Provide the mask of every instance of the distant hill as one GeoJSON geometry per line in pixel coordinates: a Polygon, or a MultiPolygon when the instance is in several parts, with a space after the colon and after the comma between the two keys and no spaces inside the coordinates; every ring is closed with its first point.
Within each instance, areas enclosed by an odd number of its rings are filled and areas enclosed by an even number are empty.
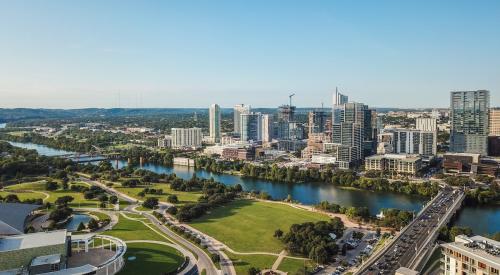
{"type": "MultiPolygon", "coordinates": [[[[154,116],[172,114],[189,114],[195,112],[199,114],[208,114],[208,108],[113,108],[109,109],[99,108],[67,109],[48,109],[14,108],[12,109],[0,108],[0,122],[8,122],[22,120],[51,119],[58,119],[82,117],[97,117],[140,116],[154,116]]],[[[420,111],[424,110],[429,111],[433,109],[412,109],[390,108],[375,108],[377,112],[384,113],[391,111],[420,111]]],[[[253,108],[253,112],[272,113],[277,112],[277,108],[253,108]]],[[[297,108],[296,111],[298,114],[302,113],[306,113],[312,110],[316,110],[321,108],[297,108]]],[[[223,114],[228,114],[233,112],[232,108],[221,108],[223,114]]],[[[330,111],[330,107],[325,107],[324,111],[330,111]]]]}

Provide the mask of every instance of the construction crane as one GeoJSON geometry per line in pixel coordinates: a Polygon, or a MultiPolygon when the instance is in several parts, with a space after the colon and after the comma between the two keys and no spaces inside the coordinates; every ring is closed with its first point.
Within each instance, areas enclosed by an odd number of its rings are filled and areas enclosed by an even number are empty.
{"type": "Polygon", "coordinates": [[[289,96],[289,102],[291,108],[292,105],[292,97],[295,96],[295,93],[291,94],[289,96]]]}

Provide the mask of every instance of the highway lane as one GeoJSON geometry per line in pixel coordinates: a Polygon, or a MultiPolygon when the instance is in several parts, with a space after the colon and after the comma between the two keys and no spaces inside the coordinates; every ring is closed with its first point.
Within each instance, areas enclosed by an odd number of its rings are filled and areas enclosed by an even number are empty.
{"type": "Polygon", "coordinates": [[[357,274],[394,274],[397,269],[402,266],[409,267],[414,259],[422,249],[423,245],[425,245],[432,232],[439,230],[438,225],[442,222],[448,211],[454,204],[455,200],[460,196],[462,191],[456,190],[449,188],[445,188],[433,200],[420,214],[398,237],[385,251],[385,252],[375,256],[375,257],[368,266],[364,266],[357,274]]]}

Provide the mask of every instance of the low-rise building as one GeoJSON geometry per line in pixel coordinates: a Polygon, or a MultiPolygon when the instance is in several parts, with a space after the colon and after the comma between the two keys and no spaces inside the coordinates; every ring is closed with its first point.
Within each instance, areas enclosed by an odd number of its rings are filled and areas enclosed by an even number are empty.
{"type": "Polygon", "coordinates": [[[173,160],[173,164],[176,165],[184,166],[193,167],[195,166],[195,162],[194,159],[187,158],[183,157],[175,157],[173,160]]]}
{"type": "Polygon", "coordinates": [[[443,168],[446,173],[459,173],[482,174],[496,176],[500,170],[499,163],[493,159],[489,158],[483,157],[479,154],[471,153],[447,153],[443,155],[443,168]]]}
{"type": "Polygon", "coordinates": [[[414,175],[421,170],[422,166],[422,158],[417,155],[411,155],[389,154],[383,155],[376,155],[365,158],[365,170],[385,171],[400,174],[414,175]]]}
{"type": "Polygon", "coordinates": [[[481,236],[468,237],[463,235],[455,236],[455,242],[442,244],[443,264],[444,275],[460,275],[464,274],[471,275],[475,274],[480,275],[496,275],[500,274],[500,242],[495,241],[481,236]]]}

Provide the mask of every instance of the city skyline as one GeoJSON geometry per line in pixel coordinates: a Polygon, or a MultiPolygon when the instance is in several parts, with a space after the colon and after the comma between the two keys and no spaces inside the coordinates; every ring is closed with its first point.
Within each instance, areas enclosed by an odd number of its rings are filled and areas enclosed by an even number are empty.
{"type": "Polygon", "coordinates": [[[287,2],[287,6],[277,2],[260,1],[251,3],[237,2],[198,3],[194,5],[183,1],[137,3],[131,2],[51,2],[47,3],[0,1],[0,33],[4,39],[0,46],[0,93],[2,97],[0,108],[27,107],[35,108],[132,107],[206,107],[216,100],[222,107],[230,107],[242,102],[257,107],[274,107],[288,102],[287,94],[296,93],[294,104],[300,107],[330,106],[332,93],[337,85],[342,93],[349,94],[352,101],[365,102],[371,106],[408,108],[447,107],[451,90],[491,90],[491,106],[500,106],[500,98],[496,95],[500,89],[500,57],[497,53],[500,43],[500,3],[493,1],[477,3],[462,1],[421,2],[415,3],[382,2],[358,4],[346,2],[318,2],[313,5],[301,2],[287,2]]]}

